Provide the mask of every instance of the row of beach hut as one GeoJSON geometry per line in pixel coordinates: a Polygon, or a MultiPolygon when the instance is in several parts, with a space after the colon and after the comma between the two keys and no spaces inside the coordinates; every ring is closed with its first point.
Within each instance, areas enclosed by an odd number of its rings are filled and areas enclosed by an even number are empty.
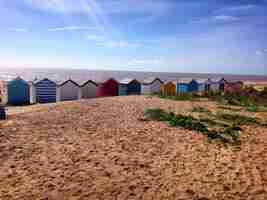
{"type": "Polygon", "coordinates": [[[12,105],[21,105],[33,103],[51,103],[59,101],[65,101],[110,96],[117,96],[159,93],[161,92],[167,95],[174,95],[178,93],[189,93],[209,91],[229,91],[233,92],[242,89],[243,83],[239,81],[234,82],[226,81],[225,79],[215,80],[210,79],[204,80],[181,79],[175,82],[171,81],[164,84],[164,82],[158,78],[150,78],[141,82],[135,79],[128,78],[118,81],[112,78],[106,80],[99,83],[89,80],[81,84],[78,83],[70,79],[61,83],[55,82],[47,78],[40,80],[36,80],[28,82],[18,76],[17,78],[0,85],[0,89],[2,92],[6,98],[6,103],[12,105]]]}

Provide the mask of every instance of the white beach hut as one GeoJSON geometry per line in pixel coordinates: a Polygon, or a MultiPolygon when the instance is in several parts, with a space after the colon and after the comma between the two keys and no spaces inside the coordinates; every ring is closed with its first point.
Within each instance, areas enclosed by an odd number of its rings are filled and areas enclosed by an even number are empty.
{"type": "Polygon", "coordinates": [[[81,99],[81,89],[80,85],[73,81],[73,80],[70,79],[62,83],[58,86],[58,91],[59,95],[58,97],[60,101],[68,101],[81,99]]]}
{"type": "Polygon", "coordinates": [[[94,98],[96,97],[97,87],[98,86],[97,83],[91,80],[89,80],[87,81],[81,85],[81,96],[83,99],[94,98]]]}
{"type": "Polygon", "coordinates": [[[141,88],[141,93],[144,94],[149,94],[160,93],[161,89],[162,85],[163,87],[164,82],[158,78],[147,78],[149,79],[145,79],[142,83],[141,88]]]}

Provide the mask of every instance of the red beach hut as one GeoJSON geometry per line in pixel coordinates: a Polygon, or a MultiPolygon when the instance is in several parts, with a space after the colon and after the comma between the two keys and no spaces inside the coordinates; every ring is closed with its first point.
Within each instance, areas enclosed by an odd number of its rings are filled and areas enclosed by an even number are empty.
{"type": "Polygon", "coordinates": [[[99,84],[97,90],[96,95],[97,93],[97,97],[101,97],[114,96],[118,96],[118,88],[119,84],[115,79],[111,78],[99,84]]]}
{"type": "Polygon", "coordinates": [[[226,81],[225,83],[224,92],[229,93],[238,93],[242,91],[243,86],[243,82],[241,81],[226,81]]]}

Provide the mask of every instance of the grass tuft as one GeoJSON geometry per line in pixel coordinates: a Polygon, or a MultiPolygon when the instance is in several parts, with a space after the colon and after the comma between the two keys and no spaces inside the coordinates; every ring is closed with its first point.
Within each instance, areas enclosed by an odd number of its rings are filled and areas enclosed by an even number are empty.
{"type": "Polygon", "coordinates": [[[170,112],[170,113],[158,108],[154,108],[156,109],[147,109],[144,114],[147,120],[165,121],[168,122],[170,126],[175,127],[182,127],[188,130],[198,131],[199,132],[205,135],[210,139],[215,139],[220,141],[224,143],[240,143],[239,140],[239,132],[241,128],[237,126],[230,126],[224,125],[223,127],[224,129],[219,131],[210,129],[207,124],[219,125],[218,124],[218,123],[209,119],[197,119],[191,116],[181,115],[182,114],[175,115],[174,113],[170,112]]]}

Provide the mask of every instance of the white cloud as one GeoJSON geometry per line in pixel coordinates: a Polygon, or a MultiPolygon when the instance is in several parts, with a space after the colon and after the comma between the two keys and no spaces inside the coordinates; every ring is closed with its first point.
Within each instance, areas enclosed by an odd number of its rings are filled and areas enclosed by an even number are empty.
{"type": "Polygon", "coordinates": [[[107,1],[83,0],[24,0],[25,3],[38,9],[66,13],[87,13],[88,11],[84,5],[86,4],[91,7],[95,7],[100,8],[93,11],[96,12],[103,11],[107,14],[126,13],[132,12],[131,13],[164,13],[171,9],[174,4],[167,1],[160,0],[155,2],[155,1],[150,0],[140,2],[132,0],[124,1],[126,0],[107,1]]]}
{"type": "Polygon", "coordinates": [[[106,37],[102,35],[88,35],[87,38],[87,40],[99,42],[102,42],[106,40],[106,37]]]}
{"type": "Polygon", "coordinates": [[[156,65],[161,64],[161,60],[160,59],[152,58],[150,59],[135,59],[130,61],[129,64],[130,65],[147,65],[151,64],[152,65],[156,65]]]}
{"type": "Polygon", "coordinates": [[[61,27],[49,28],[48,31],[76,31],[91,30],[97,30],[97,28],[96,27],[82,26],[65,26],[61,27]]]}
{"type": "Polygon", "coordinates": [[[222,22],[224,23],[228,23],[237,21],[242,20],[238,17],[237,17],[230,15],[217,15],[213,16],[197,19],[190,22],[198,24],[216,23],[222,22]]]}
{"type": "Polygon", "coordinates": [[[8,31],[15,32],[20,32],[24,33],[28,32],[28,29],[24,28],[9,28],[8,31]]]}
{"type": "Polygon", "coordinates": [[[143,45],[143,44],[139,42],[135,42],[122,40],[108,40],[108,39],[103,41],[99,41],[98,40],[97,45],[102,46],[109,48],[135,48],[142,47],[143,45]]]}
{"type": "Polygon", "coordinates": [[[244,5],[232,6],[221,9],[221,10],[230,11],[244,11],[251,10],[259,7],[256,5],[250,4],[246,4],[248,5],[244,5]]]}
{"type": "Polygon", "coordinates": [[[267,49],[260,49],[262,50],[257,50],[256,53],[256,55],[260,56],[267,55],[267,49]]]}
{"type": "Polygon", "coordinates": [[[236,17],[228,15],[216,15],[218,16],[214,16],[212,19],[215,21],[226,21],[224,22],[231,21],[236,21],[241,20],[237,17],[236,17]]]}

